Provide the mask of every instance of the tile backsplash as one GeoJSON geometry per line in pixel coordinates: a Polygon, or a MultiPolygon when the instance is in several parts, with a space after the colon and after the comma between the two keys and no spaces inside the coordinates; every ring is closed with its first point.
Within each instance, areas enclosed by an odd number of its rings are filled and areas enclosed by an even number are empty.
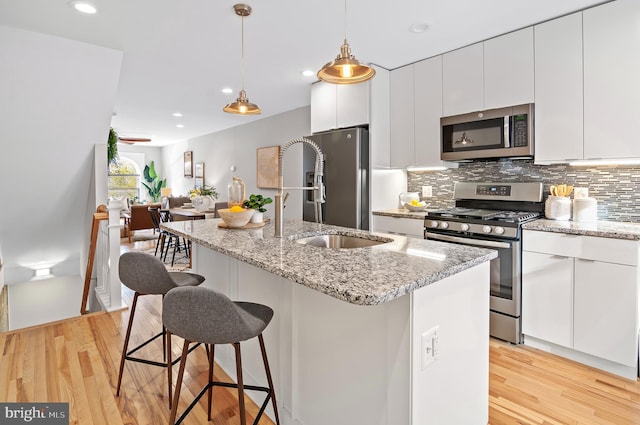
{"type": "Polygon", "coordinates": [[[544,186],[544,197],[549,196],[549,186],[562,183],[579,187],[589,188],[589,196],[598,200],[598,219],[603,220],[630,222],[640,222],[640,166],[570,166],[566,164],[550,165],[534,165],[532,160],[512,160],[504,159],[491,161],[477,161],[459,164],[459,168],[441,171],[415,172],[407,172],[408,191],[421,192],[422,186],[432,186],[433,197],[428,199],[431,208],[445,208],[453,206],[453,190],[455,182],[542,182],[544,186]]]}

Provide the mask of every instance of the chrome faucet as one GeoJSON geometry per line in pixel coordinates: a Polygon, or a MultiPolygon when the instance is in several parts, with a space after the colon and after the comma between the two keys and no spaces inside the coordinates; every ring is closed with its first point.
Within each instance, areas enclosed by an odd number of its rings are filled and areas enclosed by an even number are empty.
{"type": "Polygon", "coordinates": [[[325,201],[324,185],[322,181],[323,175],[323,154],[318,145],[309,139],[303,138],[296,138],[291,140],[283,146],[279,154],[278,163],[279,174],[278,179],[278,191],[275,197],[275,237],[283,237],[283,213],[284,205],[283,194],[284,190],[313,190],[315,217],[316,222],[322,223],[322,205],[325,201]],[[314,185],[309,187],[284,187],[283,178],[283,161],[284,155],[288,148],[296,143],[304,143],[313,148],[316,154],[314,176],[314,185]]]}

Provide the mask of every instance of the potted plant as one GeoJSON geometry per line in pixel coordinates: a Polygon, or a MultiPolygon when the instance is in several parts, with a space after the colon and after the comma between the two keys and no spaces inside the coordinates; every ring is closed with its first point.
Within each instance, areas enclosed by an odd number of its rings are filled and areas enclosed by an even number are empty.
{"type": "Polygon", "coordinates": [[[118,153],[117,143],[118,141],[118,135],[116,131],[112,128],[110,128],[108,139],[108,148],[107,152],[108,156],[108,165],[115,161],[117,157],[118,153]]]}
{"type": "Polygon", "coordinates": [[[266,196],[266,198],[259,194],[257,195],[251,194],[248,199],[243,202],[243,206],[246,208],[253,209],[255,210],[251,220],[252,223],[263,223],[263,213],[266,212],[266,208],[264,206],[272,203],[272,199],[266,196]]]}
{"type": "Polygon", "coordinates": [[[215,187],[209,186],[205,186],[201,187],[195,187],[189,191],[189,197],[190,197],[194,207],[199,211],[206,211],[214,207],[215,201],[219,195],[217,192],[215,187]]]}
{"type": "Polygon", "coordinates": [[[144,178],[148,183],[142,183],[148,191],[149,196],[151,197],[153,202],[158,202],[161,196],[161,189],[166,186],[166,179],[160,179],[155,170],[154,161],[151,161],[150,165],[146,165],[143,172],[144,178]]]}

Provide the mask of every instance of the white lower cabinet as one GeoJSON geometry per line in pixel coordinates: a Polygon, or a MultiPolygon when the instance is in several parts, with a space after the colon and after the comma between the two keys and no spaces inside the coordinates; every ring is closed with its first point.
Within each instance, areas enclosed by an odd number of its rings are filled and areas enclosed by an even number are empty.
{"type": "Polygon", "coordinates": [[[573,301],[573,285],[574,275],[573,258],[534,252],[524,252],[522,261],[524,278],[522,292],[522,321],[523,333],[556,344],[569,347],[572,345],[573,301]]]}
{"type": "Polygon", "coordinates": [[[638,241],[571,235],[525,230],[523,234],[522,325],[525,343],[543,348],[552,347],[551,351],[599,368],[632,378],[638,375],[638,358],[639,304],[638,241]]]}

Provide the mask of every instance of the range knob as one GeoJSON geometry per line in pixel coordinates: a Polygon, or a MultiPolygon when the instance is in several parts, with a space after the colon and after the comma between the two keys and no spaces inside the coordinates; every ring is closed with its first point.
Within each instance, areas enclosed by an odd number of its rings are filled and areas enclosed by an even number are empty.
{"type": "Polygon", "coordinates": [[[461,223],[461,227],[460,225],[462,231],[468,231],[470,227],[468,224],[464,223],[462,225],[461,223]]]}
{"type": "Polygon", "coordinates": [[[494,230],[495,233],[499,235],[500,235],[504,234],[505,230],[503,227],[496,227],[494,230]]]}
{"type": "Polygon", "coordinates": [[[441,221],[440,226],[443,229],[447,229],[449,226],[450,225],[446,222],[442,222],[441,221]]]}
{"type": "Polygon", "coordinates": [[[429,222],[429,227],[433,228],[437,228],[438,226],[438,222],[433,220],[429,222]]]}
{"type": "Polygon", "coordinates": [[[491,233],[492,229],[491,226],[486,225],[482,227],[482,231],[485,233],[491,233]]]}

